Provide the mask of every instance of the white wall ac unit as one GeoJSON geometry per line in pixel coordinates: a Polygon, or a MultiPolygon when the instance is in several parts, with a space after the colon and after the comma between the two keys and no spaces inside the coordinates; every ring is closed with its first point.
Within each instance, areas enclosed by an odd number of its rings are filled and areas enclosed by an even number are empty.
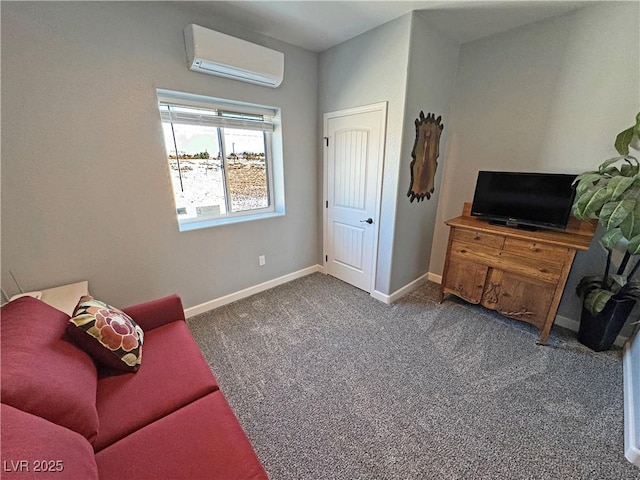
{"type": "Polygon", "coordinates": [[[280,52],[255,44],[194,24],[186,26],[184,31],[188,68],[193,71],[225,77],[270,87],[274,88],[279,86],[283,80],[284,68],[284,54],[280,52]]]}

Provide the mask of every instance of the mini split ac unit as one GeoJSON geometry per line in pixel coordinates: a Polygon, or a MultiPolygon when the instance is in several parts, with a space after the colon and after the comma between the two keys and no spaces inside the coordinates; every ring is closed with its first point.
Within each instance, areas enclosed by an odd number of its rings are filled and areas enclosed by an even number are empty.
{"type": "Polygon", "coordinates": [[[280,52],[212,30],[193,24],[189,24],[184,31],[188,68],[193,71],[230,78],[274,88],[279,86],[283,80],[284,68],[284,54],[280,52]]]}

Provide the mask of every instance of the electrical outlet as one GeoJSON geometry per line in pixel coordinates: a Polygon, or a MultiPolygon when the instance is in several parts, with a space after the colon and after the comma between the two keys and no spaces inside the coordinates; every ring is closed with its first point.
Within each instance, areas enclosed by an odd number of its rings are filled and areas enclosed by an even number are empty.
{"type": "Polygon", "coordinates": [[[264,266],[266,262],[265,257],[265,255],[260,255],[259,258],[259,264],[260,266],[264,266]]]}

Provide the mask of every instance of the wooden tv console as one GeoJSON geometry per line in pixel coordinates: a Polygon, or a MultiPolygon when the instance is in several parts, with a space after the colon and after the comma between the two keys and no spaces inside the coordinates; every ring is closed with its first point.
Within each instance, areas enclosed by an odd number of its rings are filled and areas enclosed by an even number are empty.
{"type": "Polygon", "coordinates": [[[444,300],[444,294],[453,294],[473,304],[480,304],[505,316],[532,324],[541,331],[538,343],[544,345],[554,321],[567,279],[577,250],[588,250],[597,222],[582,222],[572,217],[564,231],[539,230],[529,231],[491,224],[485,220],[470,216],[471,204],[465,202],[463,215],[444,222],[451,227],[439,299],[444,300]]]}

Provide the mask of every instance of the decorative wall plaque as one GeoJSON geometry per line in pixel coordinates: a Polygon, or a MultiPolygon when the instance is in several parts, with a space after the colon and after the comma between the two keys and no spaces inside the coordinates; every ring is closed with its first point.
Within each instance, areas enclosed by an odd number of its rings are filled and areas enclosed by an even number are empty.
{"type": "Polygon", "coordinates": [[[416,199],[421,202],[425,198],[430,199],[431,195],[434,191],[434,181],[437,164],[437,159],[439,156],[439,145],[440,139],[444,126],[441,122],[441,116],[435,118],[435,114],[429,113],[425,116],[422,110],[415,121],[416,129],[416,138],[413,149],[412,154],[413,159],[410,165],[411,175],[410,187],[407,195],[412,203],[416,199]]]}

